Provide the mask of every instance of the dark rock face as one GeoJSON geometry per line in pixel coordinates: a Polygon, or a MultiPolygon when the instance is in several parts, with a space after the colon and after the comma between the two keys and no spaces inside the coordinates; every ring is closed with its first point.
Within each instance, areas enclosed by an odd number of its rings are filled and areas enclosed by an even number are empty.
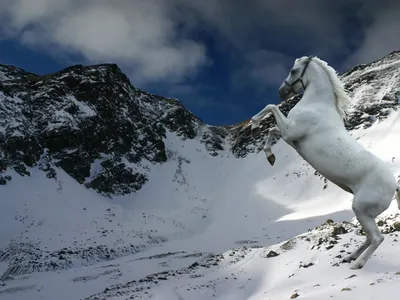
{"type": "Polygon", "coordinates": [[[201,141],[212,156],[217,156],[219,151],[225,150],[224,146],[225,140],[226,139],[228,135],[228,131],[224,128],[213,126],[208,126],[209,130],[205,130],[202,136],[202,140],[201,141]]]}
{"type": "MultiPolygon", "coordinates": [[[[10,167],[22,176],[30,176],[29,169],[38,165],[41,157],[46,161],[41,168],[49,178],[56,178],[56,172],[52,166],[60,167],[79,182],[107,196],[127,194],[138,190],[147,180],[145,163],[163,163],[168,159],[164,142],[167,130],[175,133],[184,140],[199,137],[206,145],[211,155],[217,155],[227,131],[223,129],[217,130],[209,129],[202,121],[187,110],[179,101],[149,94],[135,88],[115,64],[106,64],[86,67],[80,65],[71,67],[50,75],[38,76],[13,67],[0,65],[0,125],[1,129],[0,134],[0,175],[10,167]]],[[[10,180],[9,176],[0,176],[0,184],[5,184],[10,180]]]]}
{"type": "MultiPolygon", "coordinates": [[[[248,120],[234,126],[222,127],[208,126],[184,107],[178,100],[150,94],[135,88],[115,64],[87,66],[76,65],[50,75],[40,76],[10,66],[0,65],[0,186],[13,179],[5,171],[12,169],[22,176],[29,176],[31,167],[39,166],[50,179],[57,179],[56,167],[60,167],[80,183],[106,196],[122,195],[137,191],[148,179],[149,164],[160,164],[168,159],[165,141],[168,132],[174,132],[183,142],[188,139],[199,139],[211,156],[216,156],[226,148],[239,158],[261,151],[271,127],[276,124],[272,115],[262,120],[259,133],[252,132],[248,120]]],[[[355,101],[350,108],[345,126],[349,130],[366,127],[387,117],[393,109],[398,109],[400,101],[400,52],[394,52],[377,61],[355,67],[341,76],[346,88],[355,101]]],[[[285,116],[301,99],[300,95],[278,105],[285,116]]]]}

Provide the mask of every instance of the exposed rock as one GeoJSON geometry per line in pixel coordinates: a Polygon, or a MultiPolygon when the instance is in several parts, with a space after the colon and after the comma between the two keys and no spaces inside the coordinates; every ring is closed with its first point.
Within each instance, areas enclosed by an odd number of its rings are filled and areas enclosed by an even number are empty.
{"type": "Polygon", "coordinates": [[[290,239],[286,242],[280,246],[280,248],[286,251],[293,249],[296,243],[296,239],[295,238],[291,238],[293,239],[290,239]]]}
{"type": "Polygon", "coordinates": [[[292,294],[290,298],[290,299],[294,299],[299,297],[300,295],[296,292],[292,294]]]}
{"type": "Polygon", "coordinates": [[[271,250],[267,255],[266,257],[269,258],[278,256],[280,255],[276,252],[271,250]]]}
{"type": "Polygon", "coordinates": [[[393,222],[393,226],[392,224],[393,228],[397,231],[400,231],[400,222],[395,222],[394,224],[393,222]]]}
{"type": "MultiPolygon", "coordinates": [[[[260,131],[252,133],[249,120],[233,126],[209,126],[184,107],[177,99],[163,97],[141,91],[133,86],[126,75],[114,63],[89,66],[76,65],[52,74],[39,76],[11,66],[0,65],[0,186],[13,179],[7,174],[7,170],[12,169],[22,176],[30,176],[30,169],[38,165],[50,179],[56,179],[56,170],[59,166],[80,183],[106,196],[122,195],[138,191],[148,180],[149,165],[165,163],[168,159],[167,150],[164,142],[168,133],[173,132],[183,141],[198,138],[210,155],[215,156],[225,149],[230,150],[238,158],[261,151],[269,131],[275,124],[274,118],[270,115],[260,121],[260,131]]],[[[393,52],[377,61],[355,67],[340,76],[350,96],[357,97],[357,101],[348,108],[348,117],[344,125],[350,131],[379,122],[400,107],[400,78],[399,74],[400,52],[393,52]]],[[[302,98],[298,95],[277,105],[285,116],[302,98]]],[[[328,187],[325,178],[323,190],[328,187]]]]}
{"type": "Polygon", "coordinates": [[[106,196],[123,195],[139,190],[147,181],[147,164],[163,163],[168,160],[164,141],[167,131],[174,132],[183,140],[199,138],[211,155],[215,156],[222,150],[228,132],[225,128],[208,126],[190,112],[177,100],[146,93],[133,87],[129,80],[115,64],[103,64],[85,67],[80,65],[70,67],[56,73],[43,76],[38,76],[10,66],[0,65],[0,119],[0,184],[5,184],[12,178],[2,175],[9,169],[13,169],[22,176],[30,176],[30,168],[37,166],[45,172],[48,178],[56,178],[56,168],[60,167],[80,183],[106,196]]]}
{"type": "Polygon", "coordinates": [[[377,223],[377,226],[381,227],[385,225],[385,222],[383,220],[379,220],[377,223]]]}
{"type": "Polygon", "coordinates": [[[332,235],[334,236],[347,233],[349,231],[343,226],[336,226],[334,227],[333,228],[332,235]]]}

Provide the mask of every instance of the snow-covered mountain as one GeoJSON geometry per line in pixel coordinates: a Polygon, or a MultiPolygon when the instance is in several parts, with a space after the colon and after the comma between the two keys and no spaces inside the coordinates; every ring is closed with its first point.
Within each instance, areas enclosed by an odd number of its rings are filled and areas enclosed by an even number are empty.
{"type": "MultiPolygon", "coordinates": [[[[356,273],[340,262],[340,257],[355,248],[363,238],[356,223],[352,223],[351,196],[329,182],[300,158],[294,150],[279,139],[273,149],[277,159],[272,168],[261,150],[269,129],[275,123],[270,116],[262,120],[260,134],[251,136],[249,121],[226,127],[208,126],[176,100],[150,94],[135,88],[115,64],[74,66],[53,74],[38,76],[10,66],[0,65],[0,163],[2,199],[0,203],[0,295],[2,299],[285,299],[292,297],[327,300],[331,295],[346,299],[397,295],[400,265],[397,258],[400,248],[397,235],[400,219],[395,203],[382,218],[382,229],[388,236],[364,269],[356,273]]],[[[400,52],[393,52],[378,61],[356,67],[340,76],[353,99],[346,127],[358,141],[385,160],[396,175],[400,175],[400,52]]],[[[296,97],[279,105],[285,115],[301,98],[296,97]]]]}

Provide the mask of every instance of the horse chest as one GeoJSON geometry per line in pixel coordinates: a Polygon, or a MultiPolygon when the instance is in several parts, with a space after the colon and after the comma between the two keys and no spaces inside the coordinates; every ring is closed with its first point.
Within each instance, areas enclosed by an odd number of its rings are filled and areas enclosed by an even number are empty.
{"type": "Polygon", "coordinates": [[[293,121],[297,129],[297,130],[301,130],[305,132],[309,132],[311,128],[315,128],[321,121],[321,118],[319,113],[318,112],[303,110],[297,109],[299,110],[294,110],[290,111],[287,118],[293,121]]]}

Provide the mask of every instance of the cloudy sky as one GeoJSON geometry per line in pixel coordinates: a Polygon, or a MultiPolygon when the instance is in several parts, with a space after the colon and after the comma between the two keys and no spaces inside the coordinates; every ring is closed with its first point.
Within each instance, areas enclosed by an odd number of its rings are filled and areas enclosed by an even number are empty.
{"type": "Polygon", "coordinates": [[[267,104],[278,102],[277,89],[297,57],[313,54],[325,60],[341,73],[356,64],[369,62],[379,58],[394,50],[400,50],[400,1],[396,0],[278,0],[65,0],[0,0],[0,63],[11,64],[39,74],[53,72],[72,64],[117,63],[129,77],[133,85],[147,91],[178,98],[192,111],[208,123],[217,125],[237,123],[252,116],[267,104]]]}

